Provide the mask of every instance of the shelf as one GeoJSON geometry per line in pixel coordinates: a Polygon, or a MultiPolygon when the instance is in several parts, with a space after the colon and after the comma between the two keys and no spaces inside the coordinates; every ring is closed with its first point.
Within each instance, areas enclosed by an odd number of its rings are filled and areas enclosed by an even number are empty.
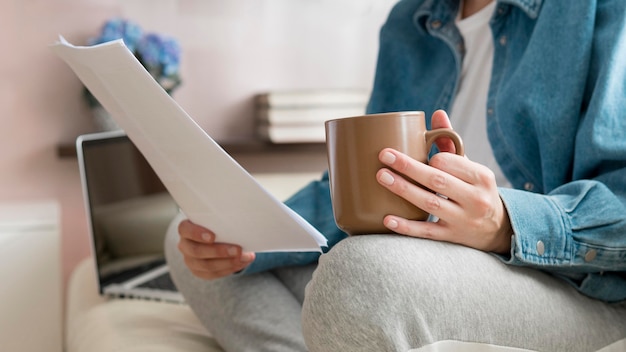
{"type": "Polygon", "coordinates": [[[256,154],[289,153],[321,153],[326,154],[326,147],[325,143],[300,143],[278,144],[260,141],[251,141],[253,142],[237,143],[228,143],[220,144],[225,151],[230,154],[256,154]]]}
{"type": "MultiPolygon", "coordinates": [[[[251,173],[303,173],[314,173],[321,172],[327,168],[327,160],[325,143],[304,143],[276,144],[257,140],[246,142],[234,142],[220,144],[224,150],[244,168],[251,173]]],[[[58,145],[57,149],[57,153],[60,158],[68,159],[77,157],[75,146],[72,142],[58,145]]]]}
{"type": "MultiPolygon", "coordinates": [[[[321,153],[326,154],[325,143],[300,143],[278,144],[260,141],[251,141],[253,142],[225,143],[219,143],[227,153],[232,156],[239,154],[254,154],[295,153],[299,154],[306,153],[321,153]]],[[[57,155],[61,158],[73,158],[77,157],[75,144],[71,143],[59,144],[57,148],[57,155]]]]}

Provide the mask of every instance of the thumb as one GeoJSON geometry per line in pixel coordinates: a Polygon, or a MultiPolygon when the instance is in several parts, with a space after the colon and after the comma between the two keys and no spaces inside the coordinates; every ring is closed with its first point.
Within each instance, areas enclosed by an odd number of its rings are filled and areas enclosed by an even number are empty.
{"type": "Polygon", "coordinates": [[[452,126],[446,111],[442,110],[436,110],[433,114],[431,120],[432,129],[445,128],[452,128],[452,126]]]}
{"type": "MultiPolygon", "coordinates": [[[[431,118],[431,123],[432,129],[447,128],[452,128],[451,123],[447,114],[444,110],[436,110],[433,114],[431,118]]],[[[441,137],[436,140],[435,143],[441,152],[448,152],[455,153],[455,148],[454,144],[450,138],[446,137],[441,137]]]]}

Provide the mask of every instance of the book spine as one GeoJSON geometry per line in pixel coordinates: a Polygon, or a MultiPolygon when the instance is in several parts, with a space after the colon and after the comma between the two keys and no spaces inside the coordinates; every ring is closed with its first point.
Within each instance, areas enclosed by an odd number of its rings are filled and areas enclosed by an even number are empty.
{"type": "Polygon", "coordinates": [[[325,143],[325,129],[323,125],[324,124],[307,126],[276,126],[264,124],[258,126],[257,131],[259,136],[263,139],[275,143],[325,143]]]}
{"type": "Polygon", "coordinates": [[[328,120],[346,117],[363,115],[366,107],[359,105],[354,106],[332,107],[295,108],[261,108],[256,110],[256,118],[261,123],[276,125],[295,125],[322,124],[328,120]]]}
{"type": "Polygon", "coordinates": [[[271,108],[278,107],[288,108],[301,107],[332,106],[360,105],[365,107],[369,98],[369,91],[361,89],[342,89],[340,90],[314,90],[292,91],[278,91],[262,93],[255,96],[255,104],[260,107],[267,107],[271,108]]]}

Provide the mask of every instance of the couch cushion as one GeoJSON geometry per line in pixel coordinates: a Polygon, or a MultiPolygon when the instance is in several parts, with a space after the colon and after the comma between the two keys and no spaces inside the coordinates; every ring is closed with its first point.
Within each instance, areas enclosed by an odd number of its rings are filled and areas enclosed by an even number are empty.
{"type": "Polygon", "coordinates": [[[93,307],[78,316],[72,321],[68,331],[67,352],[87,351],[94,352],[133,351],[160,352],[158,351],[214,352],[223,351],[197,319],[188,306],[165,303],[133,300],[111,300],[93,307]]]}
{"type": "Polygon", "coordinates": [[[87,258],[80,263],[73,272],[68,286],[66,320],[66,352],[88,352],[163,351],[193,351],[223,352],[205,328],[201,324],[188,306],[168,303],[128,299],[107,299],[98,295],[93,258],[87,258]]]}

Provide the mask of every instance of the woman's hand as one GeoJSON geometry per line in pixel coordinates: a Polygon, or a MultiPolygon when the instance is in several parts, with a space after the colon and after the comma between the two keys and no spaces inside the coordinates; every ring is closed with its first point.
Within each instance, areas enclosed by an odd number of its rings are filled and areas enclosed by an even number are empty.
{"type": "Polygon", "coordinates": [[[254,252],[243,252],[240,246],[234,244],[220,243],[215,242],[216,235],[211,231],[188,220],[184,220],[179,224],[178,229],[180,240],[178,244],[178,249],[182,253],[186,265],[195,276],[204,279],[214,279],[230,275],[243,269],[249,265],[255,258],[254,252]]]}
{"type": "MultiPolygon", "coordinates": [[[[379,170],[376,176],[380,184],[423,210],[439,218],[438,222],[414,221],[405,219],[391,214],[384,218],[384,225],[396,233],[410,236],[457,243],[482,250],[503,253],[509,252],[512,232],[509,217],[498,192],[494,174],[490,169],[465,157],[454,154],[454,145],[449,139],[443,138],[436,143],[441,152],[433,156],[428,164],[421,163],[400,152],[389,148],[382,150],[379,155],[380,162],[390,167],[379,170]],[[439,194],[434,194],[410,182],[408,178],[439,194]]],[[[447,115],[442,109],[433,113],[432,122],[433,128],[452,128],[447,115]]]]}

